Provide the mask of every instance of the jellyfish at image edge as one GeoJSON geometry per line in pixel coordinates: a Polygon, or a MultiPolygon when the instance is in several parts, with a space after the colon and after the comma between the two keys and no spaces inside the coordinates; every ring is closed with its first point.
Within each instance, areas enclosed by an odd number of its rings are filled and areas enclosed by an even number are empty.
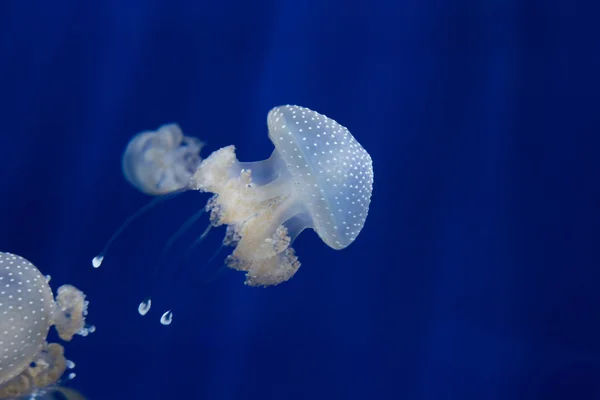
{"type": "MultiPolygon", "coordinates": [[[[324,115],[300,106],[287,105],[274,108],[267,115],[268,134],[275,147],[269,159],[255,162],[239,162],[233,145],[217,150],[203,160],[191,177],[186,188],[214,194],[204,208],[210,215],[210,226],[227,226],[223,245],[235,247],[224,263],[231,268],[245,272],[245,284],[251,286],[273,286],[288,280],[299,270],[300,263],[291,244],[306,229],[313,229],[326,244],[336,250],[344,249],[356,239],[365,224],[372,194],[374,174],[371,157],[347,128],[324,115]]],[[[104,251],[93,259],[93,267],[98,268],[104,260],[108,244],[104,251]]],[[[151,299],[147,298],[139,307],[140,314],[145,315],[150,307],[151,299]]],[[[163,314],[161,322],[167,326],[171,321],[173,315],[170,310],[163,314]]]]}
{"type": "Polygon", "coordinates": [[[154,196],[170,193],[187,187],[190,178],[197,168],[201,161],[199,154],[205,143],[193,137],[184,136],[183,132],[177,124],[165,124],[155,131],[144,131],[133,137],[128,144],[122,158],[122,167],[125,178],[131,185],[143,193],[154,196]]]}
{"type": "MultiPolygon", "coordinates": [[[[94,327],[86,326],[85,319],[88,304],[83,293],[71,285],[64,285],[58,288],[55,299],[47,280],[33,264],[22,257],[10,253],[0,252],[0,399],[31,395],[59,381],[65,371],[74,367],[73,363],[65,358],[63,345],[55,343],[47,343],[46,338],[49,332],[50,326],[54,325],[60,338],[65,341],[69,341],[77,334],[85,336],[94,330],[94,327]]],[[[74,377],[73,372],[68,377],[74,377]]]]}

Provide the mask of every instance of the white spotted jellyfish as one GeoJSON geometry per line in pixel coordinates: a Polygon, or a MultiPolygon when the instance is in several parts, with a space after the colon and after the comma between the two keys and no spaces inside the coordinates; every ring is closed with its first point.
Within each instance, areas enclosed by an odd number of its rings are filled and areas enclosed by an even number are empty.
{"type": "Polygon", "coordinates": [[[205,143],[193,137],[185,136],[177,124],[167,124],[160,127],[155,131],[144,131],[134,136],[127,145],[122,158],[122,170],[127,181],[134,187],[143,193],[154,196],[161,195],[177,191],[187,186],[191,177],[196,170],[201,161],[199,154],[205,143]]]}
{"type": "Polygon", "coordinates": [[[71,285],[60,286],[54,299],[48,280],[32,263],[20,256],[10,253],[0,252],[0,399],[30,395],[59,381],[64,372],[75,365],[65,358],[63,346],[57,343],[47,343],[46,338],[52,325],[54,325],[60,338],[65,341],[69,341],[77,334],[85,336],[95,329],[84,324],[88,304],[83,293],[71,285]]]}
{"type": "MultiPolygon", "coordinates": [[[[215,151],[200,163],[186,186],[187,190],[196,190],[213,194],[204,209],[210,213],[210,226],[227,226],[223,244],[235,247],[224,263],[231,268],[245,272],[245,284],[251,286],[272,286],[287,281],[299,270],[300,263],[291,244],[306,229],[313,229],[324,242],[333,249],[342,250],[354,242],[364,226],[371,200],[374,175],[371,157],[347,128],[324,115],[300,106],[287,105],[273,108],[267,115],[268,135],[275,147],[269,159],[256,162],[241,162],[237,160],[234,146],[228,146],[215,151]]],[[[142,316],[150,309],[149,297],[138,307],[142,316]]],[[[99,267],[105,256],[106,250],[92,260],[95,268],[99,267]]],[[[168,310],[160,321],[166,324],[171,323],[172,313],[168,310]]]]}

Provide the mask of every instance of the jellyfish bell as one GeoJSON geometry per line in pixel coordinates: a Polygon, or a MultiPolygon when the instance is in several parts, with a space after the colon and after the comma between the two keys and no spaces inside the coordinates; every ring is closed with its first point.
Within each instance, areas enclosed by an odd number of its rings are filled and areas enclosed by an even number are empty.
{"type": "Polygon", "coordinates": [[[124,152],[122,160],[123,173],[127,181],[134,187],[143,193],[154,196],[171,193],[184,188],[188,185],[190,178],[201,161],[199,154],[205,143],[193,137],[185,136],[177,124],[172,123],[161,126],[155,131],[145,131],[138,134],[131,139],[124,152]]]}
{"type": "Polygon", "coordinates": [[[92,328],[85,325],[88,304],[83,293],[71,285],[60,286],[55,300],[47,280],[34,265],[22,257],[9,253],[0,252],[0,399],[27,395],[57,382],[67,368],[69,363],[65,358],[63,345],[55,343],[47,343],[46,340],[50,327],[54,325],[61,339],[69,342],[75,334],[87,335],[92,328]]]}

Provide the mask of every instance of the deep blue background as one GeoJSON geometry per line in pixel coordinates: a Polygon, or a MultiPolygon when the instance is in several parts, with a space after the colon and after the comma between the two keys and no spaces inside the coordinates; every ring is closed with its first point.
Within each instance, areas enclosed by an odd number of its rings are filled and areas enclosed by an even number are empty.
{"type": "MultiPolygon", "coordinates": [[[[33,1],[0,1],[0,174],[0,249],[22,255],[53,276],[52,284],[73,283],[87,292],[97,334],[68,343],[67,355],[78,363],[73,385],[92,399],[503,399],[600,399],[600,244],[598,136],[600,127],[600,50],[597,12],[574,1],[469,0],[344,1],[340,0],[218,1],[33,1]],[[150,314],[142,319],[135,308],[146,292],[149,273],[171,232],[205,203],[207,196],[191,192],[158,207],[125,232],[99,271],[89,263],[117,226],[148,200],[125,183],[120,168],[121,152],[133,133],[177,121],[187,133],[209,142],[205,154],[222,146],[236,144],[240,160],[262,160],[272,152],[264,121],[271,106],[289,103],[311,107],[347,126],[375,160],[375,188],[367,224],[355,244],[340,252],[329,249],[311,232],[302,234],[294,246],[303,265],[292,281],[268,290],[244,287],[242,274],[230,270],[213,284],[201,284],[200,273],[222,238],[219,230],[197,250],[180,283],[165,282],[150,314]],[[158,323],[159,314],[170,306],[176,311],[173,324],[167,329],[158,323]]],[[[172,266],[203,227],[201,223],[169,255],[172,266]]]]}

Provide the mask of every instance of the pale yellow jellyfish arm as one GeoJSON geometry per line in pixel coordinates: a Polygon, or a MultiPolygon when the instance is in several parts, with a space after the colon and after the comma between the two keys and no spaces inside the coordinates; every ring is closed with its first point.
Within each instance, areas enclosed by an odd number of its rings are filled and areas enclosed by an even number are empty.
{"type": "Polygon", "coordinates": [[[67,368],[65,359],[63,346],[55,343],[45,345],[43,349],[39,353],[20,374],[0,387],[0,399],[7,399],[25,395],[30,393],[37,388],[43,388],[57,382],[67,368]]]}
{"type": "Polygon", "coordinates": [[[85,323],[85,318],[87,314],[87,309],[88,303],[85,299],[85,294],[81,291],[71,285],[64,285],[58,288],[56,299],[56,306],[53,318],[53,323],[61,339],[69,342],[75,334],[86,335],[88,332],[85,323]]]}
{"type": "Polygon", "coordinates": [[[43,388],[49,385],[56,383],[63,374],[67,368],[63,346],[55,343],[46,344],[38,354],[20,374],[0,387],[0,399],[7,398],[12,398],[30,393],[37,388],[43,388]]]}

